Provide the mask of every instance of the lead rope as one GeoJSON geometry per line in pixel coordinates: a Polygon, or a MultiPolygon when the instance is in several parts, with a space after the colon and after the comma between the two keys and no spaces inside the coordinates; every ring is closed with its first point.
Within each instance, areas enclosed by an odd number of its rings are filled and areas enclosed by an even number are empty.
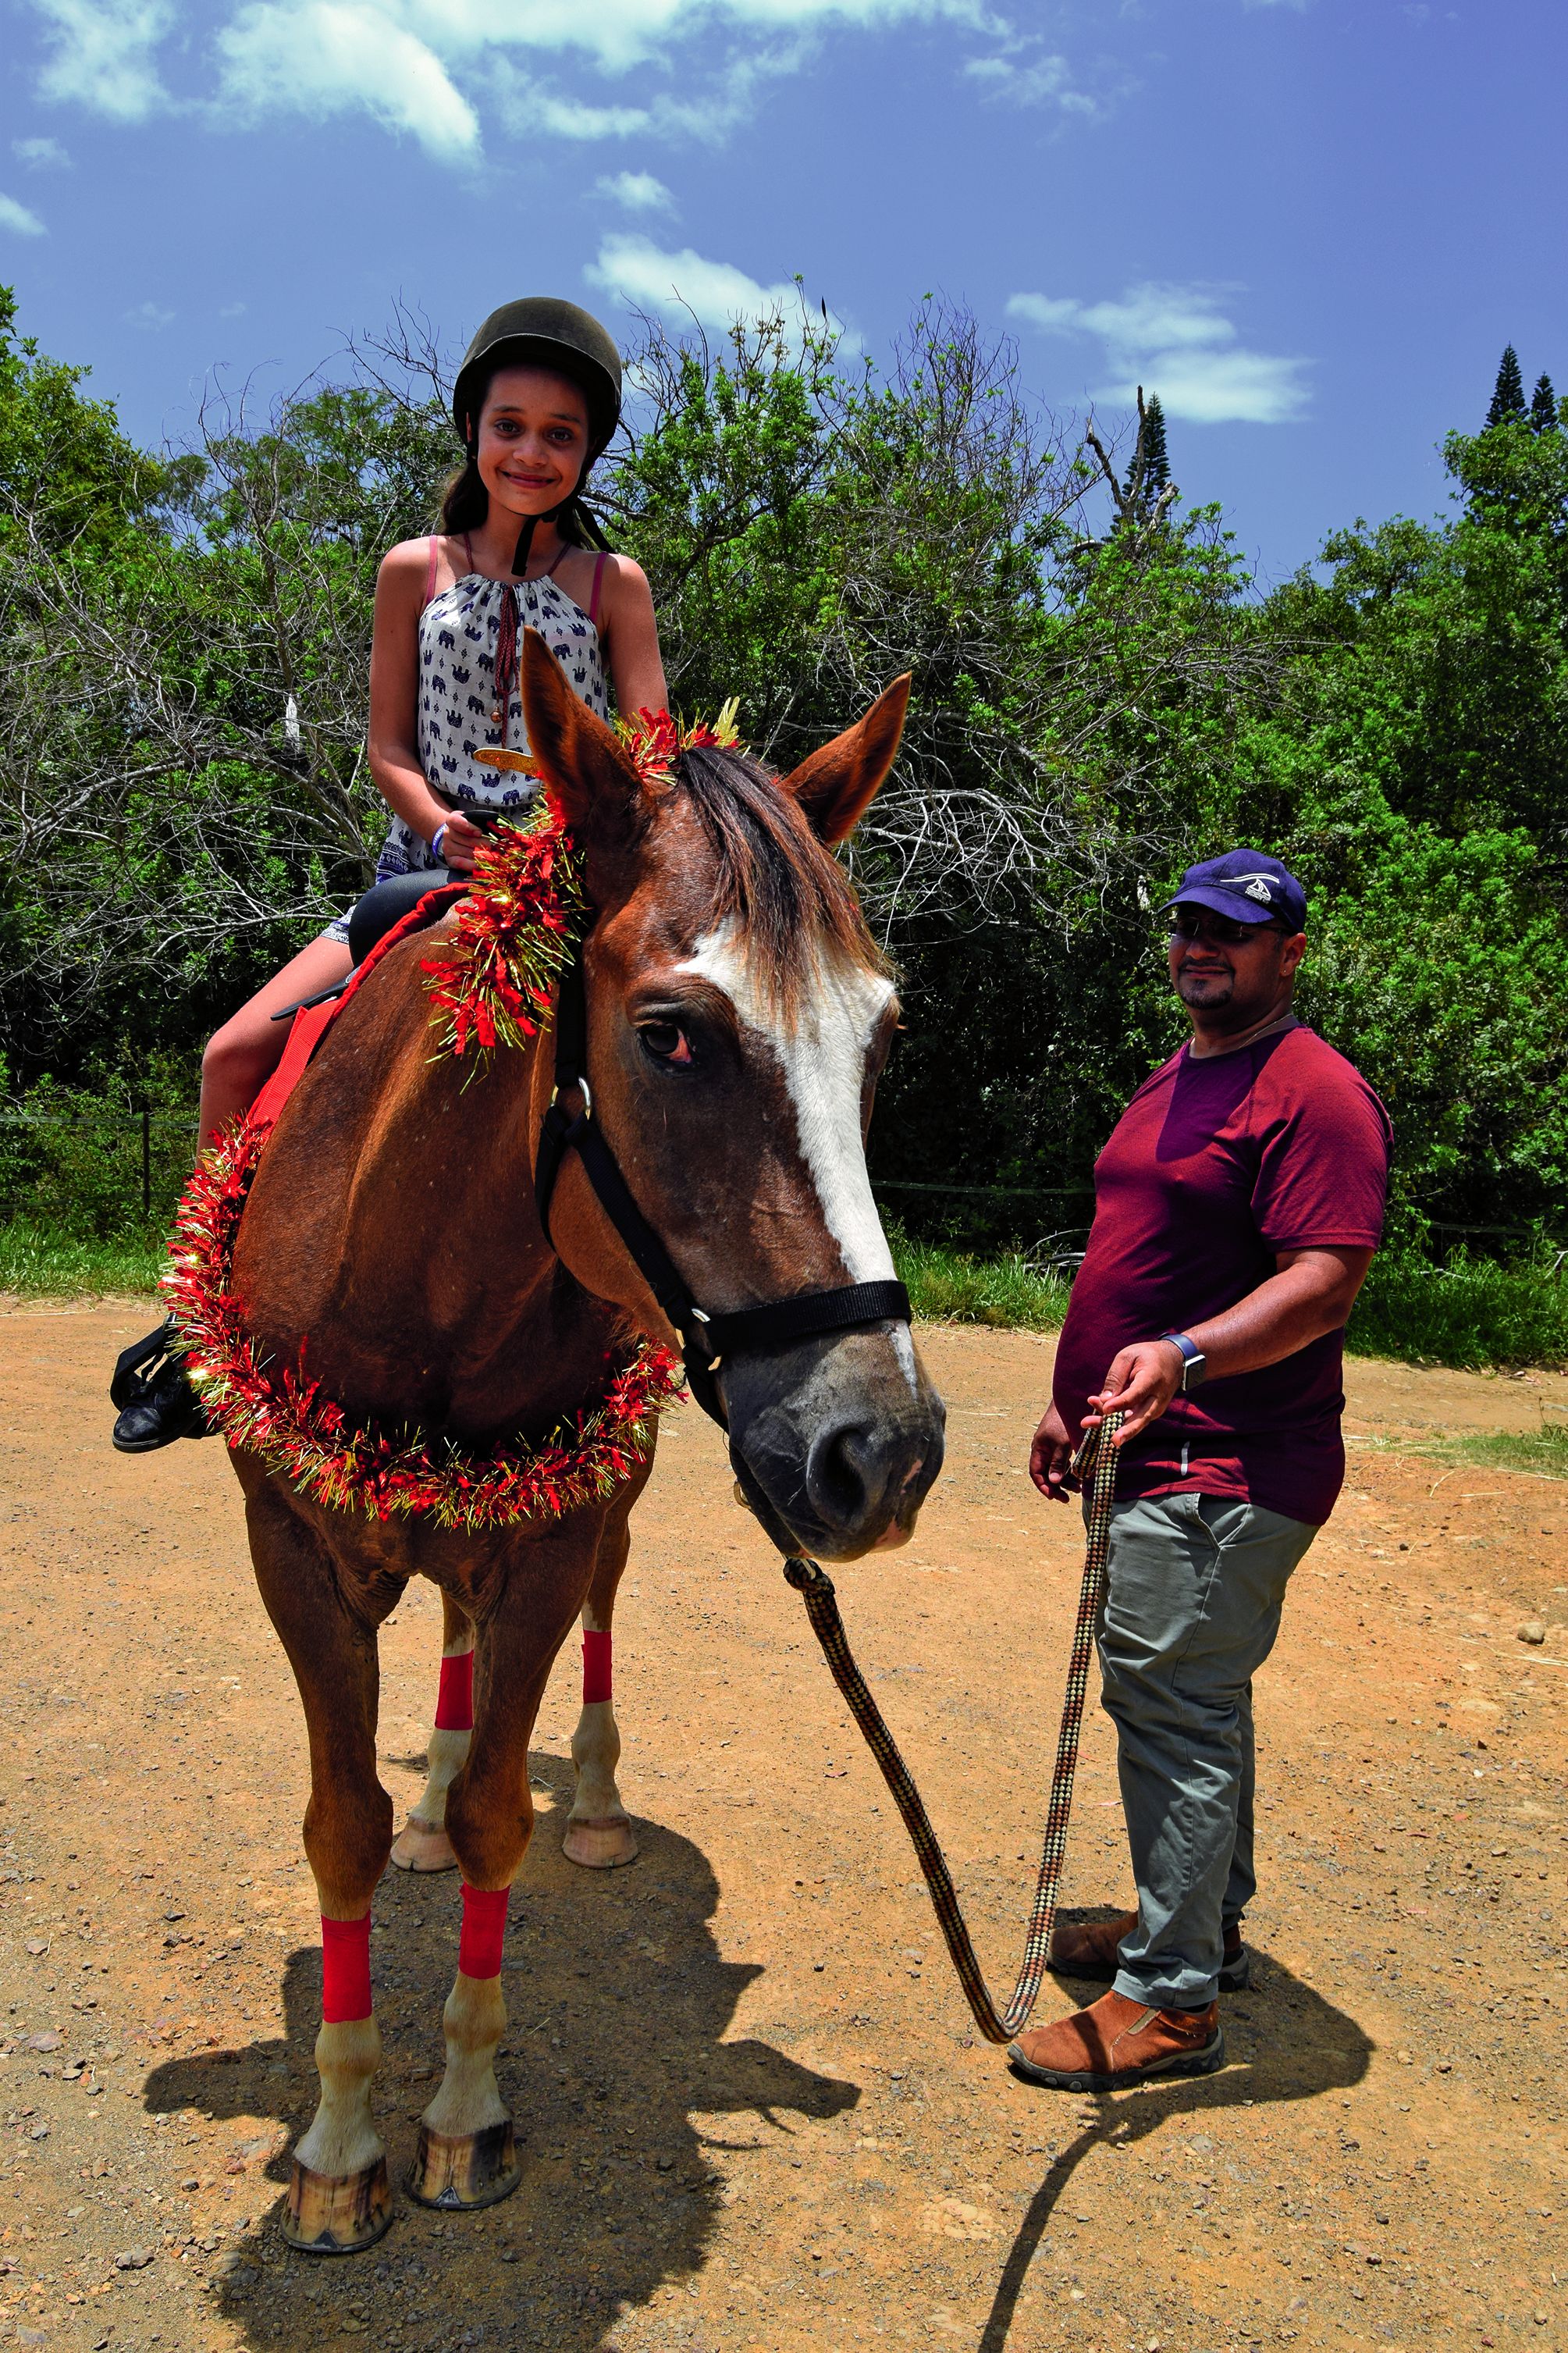
{"type": "Polygon", "coordinates": [[[954,1968],[982,2036],[1005,2044],[1022,2030],[1033,2011],[1047,1969],[1066,1847],[1079,1736],[1095,1631],[1102,1605],[1116,1470],[1116,1449],[1107,1442],[1124,1418],[1113,1412],[1086,1436],[1071,1465],[1075,1476],[1089,1484],[1086,1556],[1070,1653],[1039,1869],[1022,1964],[1006,2010],[998,2012],[980,1968],[946,1862],[914,1781],[856,1663],[846,1636],[832,1581],[817,1564],[798,1555],[784,1560],[784,1578],[799,1591],[835,1681],[871,1751],[914,1846],[954,1968]]]}

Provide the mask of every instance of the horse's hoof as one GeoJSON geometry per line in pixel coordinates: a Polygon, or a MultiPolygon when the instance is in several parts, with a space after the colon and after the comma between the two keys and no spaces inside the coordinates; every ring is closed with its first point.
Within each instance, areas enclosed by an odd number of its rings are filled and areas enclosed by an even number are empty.
{"type": "Polygon", "coordinates": [[[505,2199],[520,2185],[522,2170],[516,2153],[513,2126],[510,2119],[471,2135],[452,2137],[442,2135],[421,2124],[416,2157],[405,2182],[409,2194],[421,2205],[446,2211],[479,2209],[505,2199]]]}
{"type": "Polygon", "coordinates": [[[395,2211],[384,2155],[359,2172],[342,2177],[326,2177],[294,2158],[281,2227],[285,2242],[301,2252],[328,2256],[359,2252],[378,2241],[391,2225],[395,2211]]]}
{"type": "Polygon", "coordinates": [[[582,1866],[596,1869],[610,1869],[632,1862],[640,1852],[628,1819],[624,1816],[568,1820],[562,1849],[566,1858],[582,1866]]]}
{"type": "Polygon", "coordinates": [[[390,1862],[400,1870],[419,1873],[437,1873],[457,1867],[457,1856],[444,1827],[429,1824],[411,1815],[390,1850],[390,1862]]]}

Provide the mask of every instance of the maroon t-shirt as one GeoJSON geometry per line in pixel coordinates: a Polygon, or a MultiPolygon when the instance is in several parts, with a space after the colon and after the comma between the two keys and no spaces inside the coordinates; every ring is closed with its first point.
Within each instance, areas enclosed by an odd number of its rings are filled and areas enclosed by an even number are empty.
{"type": "MultiPolygon", "coordinates": [[[[1300,1024],[1227,1055],[1194,1060],[1185,1047],[1139,1089],[1095,1165],[1096,1215],[1055,1358],[1054,1400],[1076,1444],[1089,1405],[1121,1347],[1198,1324],[1231,1307],[1274,1272],[1277,1251],[1318,1246],[1375,1247],[1381,1236],[1391,1135],[1384,1107],[1352,1066],[1309,1029],[1300,1024]]],[[[1189,1491],[1248,1499],[1271,1511],[1315,1525],[1327,1520],[1342,1482],[1342,1329],[1263,1369],[1204,1382],[1130,1443],[1121,1455],[1117,1493],[1126,1496],[1189,1491]]]]}

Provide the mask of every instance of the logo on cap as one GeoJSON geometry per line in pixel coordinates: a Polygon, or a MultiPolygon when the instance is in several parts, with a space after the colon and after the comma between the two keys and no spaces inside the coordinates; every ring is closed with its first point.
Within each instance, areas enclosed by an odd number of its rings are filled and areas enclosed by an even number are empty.
{"type": "Polygon", "coordinates": [[[1246,893],[1248,897],[1271,904],[1271,892],[1268,882],[1260,876],[1254,876],[1245,883],[1246,893]]]}

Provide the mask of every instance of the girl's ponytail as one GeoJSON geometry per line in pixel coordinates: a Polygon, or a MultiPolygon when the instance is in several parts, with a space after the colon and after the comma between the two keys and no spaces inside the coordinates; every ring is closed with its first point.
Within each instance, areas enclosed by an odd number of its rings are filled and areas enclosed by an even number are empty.
{"type": "Polygon", "coordinates": [[[447,535],[460,536],[481,526],[488,516],[489,495],[479,470],[476,440],[469,438],[465,465],[450,476],[443,488],[438,517],[440,530],[447,535]]]}

